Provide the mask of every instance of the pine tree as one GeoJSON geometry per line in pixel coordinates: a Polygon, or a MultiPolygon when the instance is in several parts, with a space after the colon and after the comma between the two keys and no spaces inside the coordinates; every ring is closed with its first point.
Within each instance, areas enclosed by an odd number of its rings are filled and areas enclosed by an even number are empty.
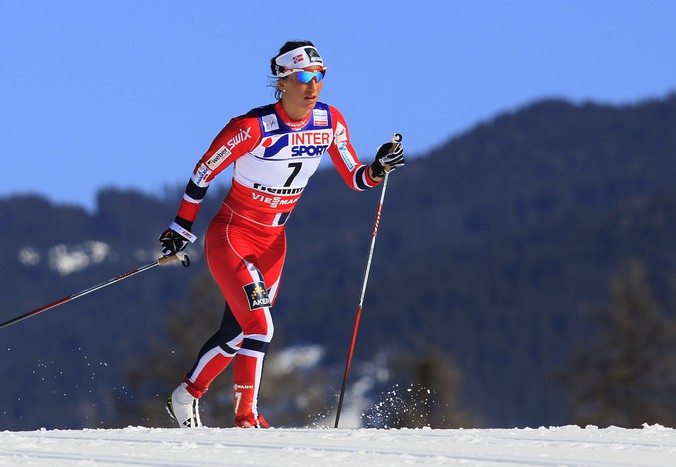
{"type": "Polygon", "coordinates": [[[571,386],[571,418],[573,423],[583,425],[638,427],[645,423],[676,426],[676,319],[663,316],[660,305],[650,289],[645,268],[639,261],[634,260],[627,263],[621,272],[612,280],[610,306],[596,313],[598,331],[593,339],[578,348],[574,357],[568,380],[571,386]]]}

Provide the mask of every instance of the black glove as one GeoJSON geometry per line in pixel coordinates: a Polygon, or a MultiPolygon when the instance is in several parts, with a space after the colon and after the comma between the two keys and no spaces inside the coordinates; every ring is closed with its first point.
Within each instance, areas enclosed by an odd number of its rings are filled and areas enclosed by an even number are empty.
{"type": "Polygon", "coordinates": [[[392,171],[405,164],[403,146],[398,142],[389,142],[380,146],[375,157],[375,159],[371,166],[374,177],[383,177],[386,172],[392,171]]]}
{"type": "Polygon", "coordinates": [[[193,223],[179,217],[174,221],[169,228],[160,235],[159,240],[162,246],[162,252],[164,256],[171,256],[183,250],[187,247],[188,242],[193,243],[197,237],[190,232],[193,223]]]}

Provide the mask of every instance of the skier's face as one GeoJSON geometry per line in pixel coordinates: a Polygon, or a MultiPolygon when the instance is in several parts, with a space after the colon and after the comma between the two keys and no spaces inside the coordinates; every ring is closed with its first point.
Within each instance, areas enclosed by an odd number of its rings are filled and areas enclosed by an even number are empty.
{"type": "MultiPolygon", "coordinates": [[[[318,101],[324,82],[322,78],[318,83],[316,75],[310,81],[306,83],[301,82],[296,72],[278,81],[278,85],[282,92],[282,103],[289,116],[297,120],[306,116],[314,107],[318,101]]],[[[311,67],[303,69],[306,71],[315,72],[320,72],[324,69],[320,67],[311,67]]],[[[301,78],[307,78],[307,76],[301,76],[301,78]]]]}

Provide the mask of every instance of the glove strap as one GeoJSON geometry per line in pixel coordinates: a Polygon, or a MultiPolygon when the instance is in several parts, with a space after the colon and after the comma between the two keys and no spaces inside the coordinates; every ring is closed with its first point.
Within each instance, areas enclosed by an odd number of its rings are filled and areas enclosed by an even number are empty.
{"type": "Polygon", "coordinates": [[[169,226],[170,229],[175,231],[185,238],[186,239],[191,243],[194,243],[197,238],[197,236],[193,234],[183,227],[174,221],[169,226]]]}

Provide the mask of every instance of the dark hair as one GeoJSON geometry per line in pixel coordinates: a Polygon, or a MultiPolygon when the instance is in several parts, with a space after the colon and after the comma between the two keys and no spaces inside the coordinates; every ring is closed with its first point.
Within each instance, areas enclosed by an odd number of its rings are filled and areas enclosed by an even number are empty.
{"type": "Polygon", "coordinates": [[[281,90],[277,86],[277,80],[285,78],[277,78],[277,69],[275,61],[279,56],[296,48],[304,46],[309,46],[314,47],[314,44],[310,41],[287,41],[280,49],[278,53],[271,59],[270,63],[271,75],[272,73],[270,86],[275,89],[274,94],[277,100],[281,99],[282,94],[281,90]]]}

